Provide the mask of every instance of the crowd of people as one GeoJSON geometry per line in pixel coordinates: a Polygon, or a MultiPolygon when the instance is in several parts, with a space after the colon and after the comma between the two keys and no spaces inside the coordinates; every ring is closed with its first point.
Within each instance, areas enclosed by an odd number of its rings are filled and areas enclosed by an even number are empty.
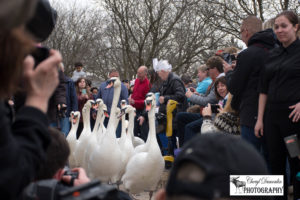
{"type": "MultiPolygon", "coordinates": [[[[300,170],[300,157],[291,157],[284,141],[285,137],[295,135],[300,136],[300,87],[300,51],[299,30],[299,17],[293,11],[283,11],[272,20],[273,24],[267,29],[263,29],[263,22],[255,16],[248,16],[242,22],[240,29],[241,40],[246,44],[247,48],[241,51],[235,47],[228,47],[218,51],[197,68],[196,79],[186,73],[179,77],[172,69],[172,65],[166,60],[153,59],[153,66],[139,66],[135,80],[122,80],[118,107],[123,99],[137,110],[134,122],[134,135],[147,142],[149,127],[144,101],[148,92],[155,93],[158,108],[157,115],[166,116],[168,100],[173,100],[178,103],[173,115],[172,150],[179,149],[180,153],[175,160],[166,188],[157,192],[156,199],[186,199],[187,197],[208,199],[229,198],[229,174],[254,175],[284,175],[284,196],[275,199],[287,199],[289,185],[293,186],[294,199],[300,199],[300,182],[296,177],[300,170]]],[[[64,175],[70,150],[65,140],[72,126],[69,120],[71,111],[81,111],[88,100],[102,99],[110,115],[114,89],[107,80],[99,85],[93,85],[83,70],[84,65],[80,62],[75,63],[72,78],[64,74],[63,58],[58,51],[41,47],[41,43],[52,33],[58,15],[47,0],[5,0],[0,2],[1,43],[0,66],[0,79],[2,83],[0,88],[1,138],[2,162],[0,172],[0,189],[3,199],[21,199],[25,196],[37,192],[35,188],[44,184],[55,185],[55,190],[63,190],[67,187],[82,185],[91,182],[82,168],[71,169],[79,176],[64,175]],[[48,53],[44,58],[34,56],[36,51],[48,53]],[[49,182],[39,182],[46,179],[53,180],[49,182]]],[[[166,133],[166,120],[157,120],[156,133],[166,133]]],[[[109,69],[108,78],[116,77],[121,78],[117,69],[109,69]]],[[[91,128],[94,125],[97,113],[92,109],[90,116],[91,128]]],[[[83,129],[82,114],[76,134],[78,139],[83,129]]],[[[127,194],[119,191],[117,195],[119,199],[131,199],[127,194]]],[[[122,124],[120,121],[116,130],[116,137],[120,137],[122,124]]],[[[110,118],[106,117],[103,123],[106,127],[110,118]]],[[[163,144],[157,136],[163,154],[163,144]]],[[[54,191],[49,190],[49,196],[54,191]]]]}

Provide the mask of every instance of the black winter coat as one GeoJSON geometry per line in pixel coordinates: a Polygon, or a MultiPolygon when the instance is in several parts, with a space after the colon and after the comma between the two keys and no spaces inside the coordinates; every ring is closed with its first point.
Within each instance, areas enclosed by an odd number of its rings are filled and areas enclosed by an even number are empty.
{"type": "Polygon", "coordinates": [[[46,158],[46,149],[50,141],[50,137],[48,133],[48,123],[46,115],[39,110],[32,107],[22,107],[17,114],[13,124],[9,116],[9,108],[0,100],[0,130],[1,128],[0,137],[0,158],[1,162],[0,167],[0,187],[1,199],[10,200],[19,198],[22,191],[35,177],[41,162],[46,158]]]}
{"type": "Polygon", "coordinates": [[[180,104],[177,107],[177,112],[182,112],[186,110],[187,106],[187,100],[185,94],[186,90],[183,83],[179,77],[175,74],[171,72],[170,72],[167,80],[163,82],[161,87],[159,91],[160,92],[160,96],[164,96],[164,103],[159,105],[159,112],[165,113],[166,115],[166,106],[169,99],[171,99],[176,101],[180,104]]]}
{"type": "Polygon", "coordinates": [[[257,119],[258,101],[259,94],[258,90],[259,78],[265,62],[268,56],[269,50],[275,47],[276,43],[273,31],[270,29],[256,33],[248,40],[248,48],[243,51],[238,55],[236,68],[232,71],[227,73],[226,77],[228,88],[230,92],[233,96],[233,102],[239,102],[240,124],[243,125],[254,128],[257,119]]]}

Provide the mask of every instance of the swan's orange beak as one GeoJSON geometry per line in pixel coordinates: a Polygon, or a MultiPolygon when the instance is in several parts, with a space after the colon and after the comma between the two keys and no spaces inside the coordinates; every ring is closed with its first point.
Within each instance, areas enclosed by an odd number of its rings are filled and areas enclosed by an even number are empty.
{"type": "Polygon", "coordinates": [[[149,104],[147,101],[146,106],[146,111],[149,112],[150,111],[152,106],[150,102],[149,104]]]}
{"type": "Polygon", "coordinates": [[[74,116],[72,120],[72,123],[75,124],[76,124],[77,120],[78,120],[78,116],[74,116]]]}
{"type": "Polygon", "coordinates": [[[113,86],[113,82],[111,80],[106,87],[107,88],[111,88],[113,86]]]}

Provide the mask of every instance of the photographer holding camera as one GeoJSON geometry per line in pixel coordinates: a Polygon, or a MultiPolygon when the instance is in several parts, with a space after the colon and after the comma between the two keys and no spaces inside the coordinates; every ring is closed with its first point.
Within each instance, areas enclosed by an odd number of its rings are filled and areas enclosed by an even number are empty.
{"type": "Polygon", "coordinates": [[[23,200],[30,200],[40,199],[45,200],[57,200],[67,198],[69,195],[83,200],[85,199],[90,199],[90,197],[95,197],[92,199],[111,199],[130,200],[130,197],[126,193],[119,191],[113,186],[104,185],[96,181],[91,182],[83,168],[76,168],[70,169],[66,166],[70,152],[69,146],[62,132],[54,128],[49,128],[49,132],[51,136],[51,143],[47,150],[47,158],[45,163],[41,167],[38,173],[36,181],[31,183],[23,192],[23,200]],[[74,192],[78,192],[78,196],[73,196],[74,192]],[[85,197],[89,195],[89,198],[85,197]]]}
{"type": "Polygon", "coordinates": [[[231,108],[231,103],[232,97],[230,93],[228,92],[225,77],[221,77],[216,80],[215,85],[215,94],[219,100],[219,104],[208,104],[202,111],[203,118],[203,122],[201,128],[201,133],[204,134],[208,133],[217,132],[226,134],[239,135],[240,133],[239,122],[239,118],[237,112],[231,108]],[[216,116],[213,120],[213,114],[216,114],[216,116]]]}
{"type": "Polygon", "coordinates": [[[42,165],[37,174],[36,181],[30,184],[24,191],[24,198],[26,200],[39,198],[40,199],[58,199],[58,195],[59,191],[66,189],[73,186],[76,186],[90,182],[90,180],[85,173],[84,169],[80,168],[76,168],[71,170],[64,167],[67,163],[70,152],[70,149],[66,140],[61,132],[54,128],[49,128],[49,132],[51,137],[51,142],[47,150],[47,155],[46,162],[42,164],[42,165]],[[40,190],[41,187],[44,190],[40,190]]]}
{"type": "Polygon", "coordinates": [[[54,50],[49,50],[49,57],[41,63],[34,70],[34,61],[32,57],[28,55],[34,47],[33,42],[26,34],[23,29],[23,25],[30,19],[34,10],[36,4],[36,0],[2,0],[0,3],[0,21],[1,25],[0,32],[0,44],[1,48],[0,63],[0,124],[1,128],[0,137],[1,160],[0,171],[0,185],[1,199],[17,199],[21,194],[23,189],[35,176],[40,164],[45,158],[45,152],[50,140],[47,127],[48,126],[46,114],[48,107],[48,101],[58,84],[58,77],[57,66],[62,60],[60,53],[54,50]],[[10,117],[10,111],[5,103],[6,99],[12,96],[16,91],[19,80],[23,80],[23,85],[27,95],[24,106],[17,112],[14,122],[10,117]]]}

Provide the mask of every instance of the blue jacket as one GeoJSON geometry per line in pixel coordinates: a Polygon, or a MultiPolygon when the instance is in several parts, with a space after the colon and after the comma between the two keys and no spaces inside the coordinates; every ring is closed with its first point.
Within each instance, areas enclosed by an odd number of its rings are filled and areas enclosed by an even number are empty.
{"type": "Polygon", "coordinates": [[[212,82],[212,79],[210,77],[206,77],[203,81],[199,82],[198,83],[198,87],[197,85],[196,92],[197,92],[201,94],[205,94],[207,89],[212,82]]]}
{"type": "MultiPolygon", "coordinates": [[[[113,99],[114,87],[108,88],[106,88],[107,84],[107,82],[102,82],[99,88],[99,91],[97,96],[96,99],[99,98],[101,98],[106,105],[107,107],[108,112],[110,113],[111,108],[113,99]]],[[[118,107],[120,107],[120,101],[125,99],[128,104],[128,91],[126,87],[122,82],[121,85],[121,91],[119,100],[118,107]]]]}
{"type": "Polygon", "coordinates": [[[71,111],[78,111],[78,105],[76,92],[75,85],[71,78],[70,78],[66,76],[65,75],[66,91],[66,95],[67,111],[66,116],[69,117],[71,111]]]}

